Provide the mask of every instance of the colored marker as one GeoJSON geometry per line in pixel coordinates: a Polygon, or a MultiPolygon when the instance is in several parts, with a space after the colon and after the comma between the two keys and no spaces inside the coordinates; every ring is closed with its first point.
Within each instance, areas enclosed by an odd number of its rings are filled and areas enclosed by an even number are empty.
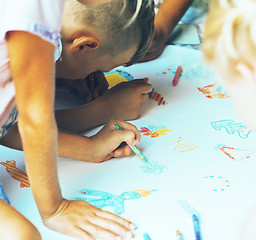
{"type": "Polygon", "coordinates": [[[151,240],[150,236],[146,233],[144,233],[143,236],[144,236],[144,240],[151,240]]]}
{"type": "Polygon", "coordinates": [[[177,240],[184,240],[182,235],[180,231],[178,230],[177,229],[176,234],[177,240]]]}
{"type": "Polygon", "coordinates": [[[192,216],[194,229],[195,237],[196,240],[201,240],[200,227],[200,225],[198,217],[194,214],[192,216]]]}
{"type": "MultiPolygon", "coordinates": [[[[141,151],[142,150],[140,150],[134,145],[129,145],[129,146],[135,154],[136,155],[142,160],[147,163],[149,163],[145,156],[144,155],[141,151]]],[[[119,130],[121,129],[119,125],[117,124],[115,124],[115,128],[118,130],[119,130]]]]}
{"type": "Polygon", "coordinates": [[[152,91],[148,93],[148,94],[150,98],[154,90],[154,88],[152,88],[152,91]]]}
{"type": "Polygon", "coordinates": [[[176,86],[180,77],[182,69],[182,67],[180,64],[177,68],[177,69],[172,82],[173,86],[176,86]]]}

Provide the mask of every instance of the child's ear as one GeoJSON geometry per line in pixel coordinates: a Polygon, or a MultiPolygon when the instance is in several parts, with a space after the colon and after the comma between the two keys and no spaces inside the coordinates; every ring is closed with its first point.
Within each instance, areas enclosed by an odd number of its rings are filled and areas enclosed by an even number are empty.
{"type": "Polygon", "coordinates": [[[256,71],[246,64],[244,63],[238,63],[236,66],[236,70],[241,76],[241,77],[246,83],[251,85],[252,86],[256,86],[256,71]]]}
{"type": "Polygon", "coordinates": [[[94,50],[98,48],[100,45],[100,43],[97,38],[96,38],[92,36],[82,36],[73,40],[71,48],[71,53],[82,51],[90,50],[94,50]]]}

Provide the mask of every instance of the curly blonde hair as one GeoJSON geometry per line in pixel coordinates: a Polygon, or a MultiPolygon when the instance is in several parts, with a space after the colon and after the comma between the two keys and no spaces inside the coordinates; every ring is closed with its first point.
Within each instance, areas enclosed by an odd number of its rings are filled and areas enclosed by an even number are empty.
{"type": "Polygon", "coordinates": [[[239,63],[243,63],[252,68],[253,59],[256,59],[256,0],[211,0],[209,11],[205,24],[205,30],[203,40],[203,51],[206,61],[225,77],[228,74],[235,79],[238,74],[236,70],[236,65],[239,63]]]}

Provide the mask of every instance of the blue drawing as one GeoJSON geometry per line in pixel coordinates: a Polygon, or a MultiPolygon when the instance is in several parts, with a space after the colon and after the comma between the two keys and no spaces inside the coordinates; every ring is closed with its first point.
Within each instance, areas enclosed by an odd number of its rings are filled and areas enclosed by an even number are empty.
{"type": "Polygon", "coordinates": [[[75,198],[75,200],[83,200],[99,208],[109,207],[113,208],[113,209],[116,214],[120,214],[124,212],[124,201],[127,200],[131,200],[136,199],[147,196],[156,190],[140,190],[128,191],[123,193],[119,195],[116,195],[108,192],[95,190],[85,189],[82,190],[78,192],[83,195],[80,197],[75,198]]]}
{"type": "Polygon", "coordinates": [[[230,188],[231,184],[230,180],[221,176],[209,175],[210,176],[205,176],[204,179],[207,180],[208,180],[209,184],[211,184],[210,190],[216,192],[224,191],[229,188],[230,188]]]}
{"type": "Polygon", "coordinates": [[[154,162],[143,162],[143,165],[141,167],[142,171],[146,173],[159,174],[161,174],[166,167],[165,165],[161,164],[157,163],[159,162],[152,161],[154,162]]]}
{"type": "Polygon", "coordinates": [[[219,121],[211,122],[212,127],[216,130],[219,131],[223,128],[225,128],[228,134],[233,134],[236,132],[237,132],[240,138],[246,139],[248,136],[252,131],[247,128],[243,123],[236,123],[232,120],[223,120],[219,121]]]}

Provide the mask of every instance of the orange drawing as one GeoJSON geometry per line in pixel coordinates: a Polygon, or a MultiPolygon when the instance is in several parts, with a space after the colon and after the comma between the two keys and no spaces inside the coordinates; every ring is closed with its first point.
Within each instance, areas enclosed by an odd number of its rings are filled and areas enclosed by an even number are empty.
{"type": "Polygon", "coordinates": [[[154,191],[157,191],[155,190],[135,190],[133,191],[137,192],[140,196],[145,197],[149,195],[154,191]]]}
{"type": "Polygon", "coordinates": [[[22,188],[26,187],[30,187],[30,185],[27,174],[21,170],[16,167],[16,161],[12,160],[4,162],[0,162],[0,164],[6,167],[6,171],[16,180],[20,182],[20,187],[22,188]]]}
{"type": "Polygon", "coordinates": [[[161,136],[166,135],[167,132],[171,132],[171,130],[167,129],[161,129],[157,130],[155,132],[151,132],[143,133],[143,135],[147,136],[151,136],[151,138],[155,138],[160,136],[161,134],[161,136]]]}
{"type": "Polygon", "coordinates": [[[171,132],[171,130],[166,128],[164,128],[156,129],[158,128],[152,125],[151,124],[148,128],[146,127],[141,127],[140,132],[145,136],[151,136],[151,138],[154,138],[165,135],[168,133],[166,132],[171,132]]]}
{"type": "Polygon", "coordinates": [[[174,148],[175,151],[180,152],[184,152],[192,150],[197,148],[199,147],[195,145],[190,143],[188,140],[182,139],[180,137],[177,143],[179,144],[174,148]]]}
{"type": "Polygon", "coordinates": [[[198,86],[198,90],[202,92],[207,98],[215,98],[213,97],[222,98],[230,98],[230,96],[228,96],[226,91],[224,90],[223,89],[221,85],[220,87],[217,83],[213,83],[215,84],[208,85],[204,87],[200,88],[198,86]]]}
{"type": "Polygon", "coordinates": [[[234,160],[239,161],[244,160],[250,158],[250,155],[253,154],[253,151],[248,150],[240,149],[235,148],[226,146],[221,144],[218,144],[215,148],[216,150],[220,150],[230,158],[234,160]]]}

